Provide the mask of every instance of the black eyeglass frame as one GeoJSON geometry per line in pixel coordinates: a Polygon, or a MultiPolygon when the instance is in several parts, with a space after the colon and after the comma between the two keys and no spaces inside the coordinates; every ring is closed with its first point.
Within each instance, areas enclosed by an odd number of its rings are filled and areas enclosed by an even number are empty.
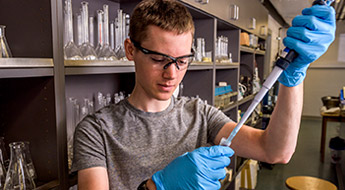
{"type": "MultiPolygon", "coordinates": [[[[178,60],[184,58],[194,58],[194,55],[195,53],[192,47],[191,52],[191,54],[187,55],[180,56],[178,57],[174,57],[158,52],[154,51],[144,48],[137,42],[131,39],[130,39],[134,46],[139,49],[139,50],[145,54],[149,54],[160,55],[168,58],[172,60],[172,61],[168,63],[163,66],[163,69],[167,69],[171,64],[175,63],[176,68],[179,70],[180,70],[180,67],[178,65],[178,60]]],[[[193,60],[189,62],[188,63],[187,68],[188,68],[190,64],[193,60]]]]}

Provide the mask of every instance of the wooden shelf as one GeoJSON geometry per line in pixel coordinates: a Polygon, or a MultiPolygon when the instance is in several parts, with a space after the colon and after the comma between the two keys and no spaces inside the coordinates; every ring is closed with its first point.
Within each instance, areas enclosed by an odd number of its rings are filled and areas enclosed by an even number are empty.
{"type": "Polygon", "coordinates": [[[53,60],[49,58],[0,58],[0,78],[15,78],[36,77],[49,76],[53,76],[53,60]]]}

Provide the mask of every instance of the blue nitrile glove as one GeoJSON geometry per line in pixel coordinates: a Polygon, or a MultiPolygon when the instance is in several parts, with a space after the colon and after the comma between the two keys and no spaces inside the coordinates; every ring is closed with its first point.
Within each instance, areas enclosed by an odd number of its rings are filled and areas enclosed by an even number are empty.
{"type": "Polygon", "coordinates": [[[230,157],[235,153],[232,149],[228,147],[216,145],[211,147],[202,147],[195,150],[191,152],[186,153],[178,157],[162,170],[155,173],[152,178],[158,190],[197,189],[195,190],[202,189],[212,190],[219,189],[221,186],[219,180],[225,178],[226,174],[224,167],[228,166],[230,163],[230,157]]]}
{"type": "Polygon", "coordinates": [[[320,5],[315,5],[309,8],[305,8],[302,12],[302,15],[297,16],[293,19],[292,23],[292,27],[287,30],[287,37],[283,41],[284,45],[289,48],[295,50],[299,55],[288,67],[281,75],[278,80],[282,84],[289,87],[296,86],[301,83],[304,79],[306,75],[306,71],[310,63],[311,63],[317,59],[323,54],[325,53],[329,46],[333,41],[335,37],[336,23],[335,16],[335,12],[334,8],[330,6],[320,5]]]}

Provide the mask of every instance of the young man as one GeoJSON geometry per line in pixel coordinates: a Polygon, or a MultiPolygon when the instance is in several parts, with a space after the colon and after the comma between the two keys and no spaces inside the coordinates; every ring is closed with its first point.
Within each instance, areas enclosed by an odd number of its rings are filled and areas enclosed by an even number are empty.
{"type": "Polygon", "coordinates": [[[272,163],[288,163],[295,149],[301,117],[303,93],[303,81],[308,65],[324,53],[329,45],[333,41],[335,30],[334,9],[327,6],[314,6],[303,11],[301,16],[296,17],[284,40],[285,45],[297,51],[299,55],[279,79],[281,83],[278,97],[278,101],[267,129],[263,131],[244,125],[231,144],[231,148],[218,145],[222,137],[227,137],[236,125],[220,111],[196,98],[173,98],[172,94],[182,80],[193,57],[192,44],[194,29],[192,17],[184,6],[174,0],[143,0],[135,9],[131,17],[130,32],[130,39],[126,39],[125,46],[127,59],[135,61],[136,81],[134,89],[129,98],[117,104],[103,109],[94,115],[86,117],[78,126],[75,133],[73,171],[78,171],[78,183],[79,189],[138,189],[167,189],[220,189],[219,179],[225,176],[224,167],[228,165],[234,150],[240,156],[272,163]]]}

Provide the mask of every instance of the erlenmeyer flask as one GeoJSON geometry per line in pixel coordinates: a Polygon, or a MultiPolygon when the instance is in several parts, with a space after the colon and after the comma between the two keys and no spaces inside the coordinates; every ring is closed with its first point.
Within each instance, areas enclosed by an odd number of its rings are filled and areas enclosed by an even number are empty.
{"type": "Polygon", "coordinates": [[[64,58],[67,60],[80,60],[82,56],[80,51],[76,44],[74,43],[73,36],[73,28],[72,11],[72,7],[71,0],[66,0],[65,3],[65,10],[64,14],[65,18],[64,17],[65,25],[65,31],[64,36],[65,40],[64,49],[64,58]]]}
{"type": "Polygon", "coordinates": [[[37,175],[36,172],[32,159],[30,149],[30,143],[26,141],[24,143],[24,157],[29,173],[33,180],[37,179],[37,175]]]}
{"type": "Polygon", "coordinates": [[[9,159],[5,146],[4,137],[0,137],[0,148],[1,152],[0,156],[0,160],[3,164],[6,170],[7,167],[8,169],[9,163],[9,159]]]}
{"type": "Polygon", "coordinates": [[[2,151],[0,148],[0,185],[0,189],[3,189],[4,187],[4,185],[6,177],[6,170],[4,166],[4,164],[2,160],[4,159],[1,158],[2,156],[2,151]]]}
{"type": "Polygon", "coordinates": [[[84,60],[96,60],[97,58],[95,50],[93,48],[89,42],[89,26],[88,22],[89,18],[88,13],[88,2],[83,1],[82,3],[81,1],[82,9],[81,15],[82,23],[82,27],[83,43],[80,47],[80,50],[82,54],[84,60]]]}
{"type": "Polygon", "coordinates": [[[0,26],[0,50],[1,50],[0,54],[0,58],[7,58],[12,57],[12,54],[9,48],[5,35],[5,27],[7,26],[1,25],[0,26]]]}
{"type": "Polygon", "coordinates": [[[23,142],[14,142],[9,145],[10,146],[11,154],[10,164],[9,168],[7,172],[4,188],[4,190],[30,190],[35,188],[35,184],[29,173],[24,157],[24,150],[25,146],[23,142]]]}
{"type": "Polygon", "coordinates": [[[102,60],[116,60],[115,52],[112,49],[109,43],[109,22],[108,5],[103,5],[103,40],[104,38],[103,44],[98,55],[98,58],[102,60]]]}

